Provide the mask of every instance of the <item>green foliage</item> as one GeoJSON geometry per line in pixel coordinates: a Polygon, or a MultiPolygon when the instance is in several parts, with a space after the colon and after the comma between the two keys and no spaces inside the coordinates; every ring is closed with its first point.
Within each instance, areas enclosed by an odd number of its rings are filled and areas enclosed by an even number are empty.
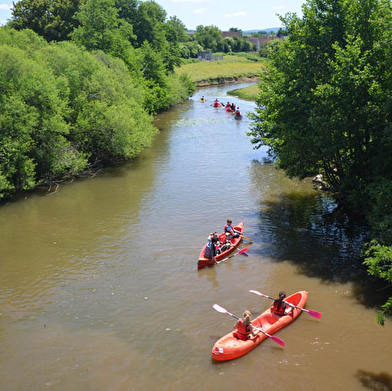
{"type": "Polygon", "coordinates": [[[33,30],[48,41],[56,41],[67,40],[69,35],[78,24],[74,16],[83,0],[21,0],[13,4],[12,13],[13,19],[10,26],[18,30],[29,28],[33,30]]]}
{"type": "Polygon", "coordinates": [[[382,244],[391,244],[392,230],[392,180],[380,177],[373,182],[367,185],[365,190],[361,193],[366,195],[367,214],[366,216],[370,226],[372,229],[372,235],[376,240],[382,244]]]}
{"type": "Polygon", "coordinates": [[[20,49],[4,45],[0,49],[0,76],[1,82],[0,111],[1,125],[0,147],[2,158],[1,168],[3,187],[0,191],[4,196],[10,191],[22,189],[29,189],[42,182],[49,181],[61,174],[71,171],[80,157],[73,150],[67,139],[69,132],[69,127],[62,114],[67,111],[66,102],[60,94],[61,84],[44,64],[31,58],[20,49]]]}
{"type": "MultiPolygon", "coordinates": [[[[250,134],[256,148],[265,145],[270,146],[270,153],[290,176],[304,177],[316,173],[322,173],[326,181],[342,193],[350,193],[349,199],[356,209],[363,212],[372,226],[373,234],[387,246],[392,244],[392,213],[390,192],[392,188],[391,125],[390,117],[392,77],[390,27],[392,23],[392,15],[389,3],[372,0],[357,2],[346,0],[308,0],[303,7],[303,19],[291,13],[282,18],[289,35],[270,53],[271,61],[267,74],[262,74],[256,112],[250,134]]],[[[381,278],[387,277],[380,273],[381,278]]]]}
{"type": "MultiPolygon", "coordinates": [[[[372,240],[367,246],[364,252],[365,259],[364,264],[368,266],[368,273],[374,277],[382,279],[392,284],[392,246],[383,246],[376,242],[378,241],[372,240]]],[[[387,301],[382,307],[377,317],[377,322],[384,326],[385,318],[392,315],[392,296],[387,301]]]]}
{"type": "MultiPolygon", "coordinates": [[[[92,54],[69,42],[49,45],[33,39],[37,44],[34,49],[25,50],[26,44],[32,37],[31,32],[26,30],[18,33],[11,29],[1,28],[0,38],[9,45],[0,45],[0,198],[9,196],[16,191],[33,188],[38,184],[48,183],[65,175],[73,175],[81,172],[90,164],[100,162],[108,163],[135,157],[150,143],[158,130],[152,126],[152,120],[143,107],[145,92],[139,82],[135,83],[125,64],[120,60],[100,52],[92,54]]],[[[181,84],[182,91],[187,89],[181,84]]]]}
{"type": "MultiPolygon", "coordinates": [[[[14,5],[12,27],[0,28],[0,77],[1,128],[0,141],[0,198],[22,189],[29,189],[41,183],[47,183],[65,175],[74,175],[86,169],[89,164],[105,163],[132,158],[138,155],[142,149],[150,144],[156,132],[148,113],[156,113],[188,97],[195,89],[189,77],[174,75],[174,68],[180,65],[181,51],[178,40],[188,40],[184,24],[176,17],[166,20],[166,12],[155,1],[118,0],[22,0],[14,5]],[[47,41],[71,41],[48,45],[47,41]],[[26,28],[30,28],[41,35],[43,39],[26,28]]],[[[193,52],[198,46],[189,45],[193,52]]]]}
{"type": "Polygon", "coordinates": [[[203,50],[202,46],[197,42],[195,41],[188,41],[190,42],[182,43],[180,46],[180,53],[182,58],[197,58],[198,56],[199,51],[203,50]]]}
{"type": "Polygon", "coordinates": [[[76,16],[80,26],[71,33],[72,39],[76,44],[84,46],[88,50],[101,50],[112,55],[123,59],[132,70],[135,67],[133,59],[135,57],[133,48],[130,42],[135,38],[131,25],[118,17],[118,11],[114,6],[116,0],[86,0],[86,3],[82,5],[76,16]]]}
{"type": "MultiPolygon", "coordinates": [[[[175,38],[174,40],[178,42],[185,42],[189,41],[189,38],[187,32],[186,27],[182,21],[175,16],[174,17],[170,17],[168,21],[166,23],[166,27],[167,31],[169,29],[175,32],[175,38]]],[[[172,40],[167,39],[171,42],[172,40]]]]}
{"type": "Polygon", "coordinates": [[[214,26],[206,26],[200,25],[196,27],[196,32],[194,35],[195,40],[206,50],[210,50],[214,52],[221,50],[222,44],[222,39],[221,32],[218,27],[214,26]]]}

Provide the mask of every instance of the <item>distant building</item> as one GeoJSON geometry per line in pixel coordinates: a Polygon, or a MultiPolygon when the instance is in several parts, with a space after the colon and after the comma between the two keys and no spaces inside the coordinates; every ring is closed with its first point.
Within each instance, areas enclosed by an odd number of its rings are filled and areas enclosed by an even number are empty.
{"type": "Polygon", "coordinates": [[[212,52],[210,51],[202,51],[198,52],[198,59],[206,61],[214,61],[221,60],[223,59],[223,55],[216,54],[212,54],[212,52]]]}
{"type": "Polygon", "coordinates": [[[198,59],[202,60],[211,61],[212,61],[213,57],[212,52],[210,51],[199,51],[198,54],[198,59]]]}
{"type": "Polygon", "coordinates": [[[235,36],[241,39],[242,37],[242,33],[237,31],[229,31],[227,32],[222,32],[221,35],[222,33],[222,38],[226,38],[235,36]]]}
{"type": "Polygon", "coordinates": [[[262,38],[256,37],[248,37],[247,40],[254,45],[255,45],[256,49],[256,51],[259,51],[261,47],[262,38]]]}

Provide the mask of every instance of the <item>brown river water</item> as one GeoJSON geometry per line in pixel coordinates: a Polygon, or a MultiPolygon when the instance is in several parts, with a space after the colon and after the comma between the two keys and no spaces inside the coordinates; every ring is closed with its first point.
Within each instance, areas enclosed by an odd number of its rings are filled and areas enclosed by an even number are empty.
{"type": "Polygon", "coordinates": [[[222,109],[211,108],[212,99],[235,101],[244,113],[254,110],[254,104],[226,96],[228,90],[242,87],[226,85],[201,89],[188,101],[157,117],[155,123],[161,130],[153,145],[136,160],[124,166],[103,170],[96,177],[61,185],[56,193],[29,194],[23,199],[0,206],[0,390],[14,391],[25,390],[231,390],[245,387],[260,390],[392,390],[392,321],[381,327],[375,323],[376,307],[391,289],[378,290],[366,281],[360,266],[359,250],[366,233],[362,227],[341,213],[333,213],[336,205],[330,197],[313,189],[311,181],[291,180],[267,161],[266,149],[254,150],[246,133],[250,124],[248,117],[238,121],[222,109]],[[290,294],[301,289],[309,292],[307,308],[323,313],[319,320],[304,313],[291,325],[276,334],[286,342],[284,348],[270,340],[265,341],[250,353],[234,361],[214,362],[210,354],[215,341],[232,329],[235,320],[212,309],[215,302],[238,316],[247,308],[255,315],[267,309],[271,301],[249,293],[250,288],[275,297],[281,289],[290,294]],[[249,247],[249,257],[238,255],[215,267],[197,271],[197,258],[209,232],[216,230],[231,216],[235,222],[244,221],[244,234],[253,239],[253,243],[242,242],[241,248],[249,247]],[[198,101],[205,94],[207,102],[198,101]]]}

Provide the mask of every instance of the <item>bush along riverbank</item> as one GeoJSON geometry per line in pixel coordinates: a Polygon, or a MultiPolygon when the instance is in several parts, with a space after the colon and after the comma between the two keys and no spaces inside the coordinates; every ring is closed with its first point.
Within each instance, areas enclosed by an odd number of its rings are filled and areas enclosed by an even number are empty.
{"type": "MultiPolygon", "coordinates": [[[[390,115],[392,96],[384,92],[390,90],[390,77],[392,70],[390,59],[391,36],[386,28],[392,21],[392,11],[379,2],[373,2],[370,10],[363,8],[361,3],[338,2],[346,11],[342,13],[331,13],[326,19],[324,11],[329,2],[310,0],[303,10],[303,18],[293,15],[286,15],[282,20],[289,37],[282,40],[271,53],[268,73],[261,76],[260,91],[249,134],[255,147],[268,146],[270,153],[289,176],[303,178],[316,173],[322,174],[321,180],[339,193],[340,203],[346,203],[351,209],[364,217],[368,225],[371,239],[362,253],[371,278],[380,283],[379,292],[392,287],[392,169],[390,115]],[[339,26],[334,35],[329,34],[331,26],[339,26]]],[[[381,325],[392,313],[392,295],[381,306],[377,320],[381,325]]]]}
{"type": "Polygon", "coordinates": [[[49,43],[30,30],[17,31],[8,27],[0,27],[0,34],[0,175],[0,199],[7,199],[17,192],[34,189],[38,186],[50,186],[58,180],[68,177],[82,175],[93,167],[104,166],[134,158],[145,148],[149,146],[158,131],[152,124],[152,113],[164,109],[185,99],[194,92],[194,85],[185,75],[161,74],[160,85],[156,85],[133,70],[121,59],[98,50],[90,51],[72,42],[49,43]]]}

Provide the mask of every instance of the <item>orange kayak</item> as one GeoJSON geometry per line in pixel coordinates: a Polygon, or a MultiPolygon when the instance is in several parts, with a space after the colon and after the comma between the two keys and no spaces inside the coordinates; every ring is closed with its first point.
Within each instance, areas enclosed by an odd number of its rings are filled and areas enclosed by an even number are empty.
{"type": "MultiPolygon", "coordinates": [[[[264,334],[260,332],[254,337],[250,338],[247,340],[242,340],[236,337],[236,332],[232,331],[218,340],[214,345],[212,351],[212,358],[218,361],[222,361],[231,360],[245,355],[256,347],[268,337],[264,334]]],[[[265,332],[272,335],[290,324],[299,316],[302,311],[294,307],[287,315],[279,316],[273,313],[270,308],[269,308],[251,322],[253,326],[260,328],[265,332]]],[[[298,307],[305,307],[308,295],[308,292],[304,291],[299,291],[286,298],[284,300],[298,307]]]]}
{"type": "MultiPolygon", "coordinates": [[[[232,246],[228,250],[224,251],[215,257],[216,260],[219,261],[227,257],[236,250],[236,245],[237,247],[240,243],[243,237],[239,236],[238,238],[232,238],[231,240],[232,246]]],[[[199,256],[198,263],[198,269],[201,269],[205,267],[214,265],[215,264],[213,260],[204,257],[204,253],[207,243],[206,243],[202,249],[199,256]]],[[[243,232],[243,222],[239,222],[236,226],[233,226],[234,230],[242,234],[243,232]]],[[[218,235],[218,238],[221,243],[225,243],[226,237],[225,232],[223,232],[218,235]]]]}

